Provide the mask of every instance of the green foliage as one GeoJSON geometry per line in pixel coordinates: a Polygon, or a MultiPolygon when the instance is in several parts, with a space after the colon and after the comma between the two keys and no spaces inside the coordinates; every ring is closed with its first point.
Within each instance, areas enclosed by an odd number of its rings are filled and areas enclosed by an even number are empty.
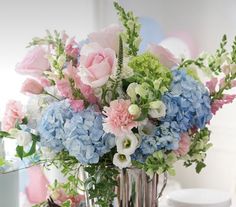
{"type": "Polygon", "coordinates": [[[145,170],[148,175],[153,176],[154,173],[161,174],[164,172],[168,172],[171,175],[175,175],[175,171],[173,165],[177,160],[176,156],[174,153],[170,153],[166,154],[165,153],[161,151],[156,151],[158,152],[153,153],[153,155],[148,156],[144,164],[136,161],[132,161],[132,164],[138,168],[145,170]]]}
{"type": "Polygon", "coordinates": [[[4,131],[0,131],[0,138],[2,138],[10,136],[10,134],[9,133],[4,131]]]}
{"type": "Polygon", "coordinates": [[[28,152],[26,152],[24,151],[24,147],[22,146],[17,146],[16,149],[17,156],[21,159],[25,158],[26,157],[32,156],[36,151],[36,145],[38,141],[39,143],[40,138],[39,136],[32,134],[31,133],[32,139],[32,144],[28,152]]]}
{"type": "Polygon", "coordinates": [[[184,163],[185,166],[188,167],[195,163],[196,165],[196,172],[199,173],[200,173],[202,169],[206,166],[204,162],[206,155],[207,150],[213,145],[209,142],[210,140],[210,132],[208,128],[203,128],[205,129],[200,130],[193,135],[192,138],[189,152],[185,159],[187,160],[184,163]]]}
{"type": "Polygon", "coordinates": [[[139,49],[139,45],[141,41],[139,34],[141,26],[138,22],[138,18],[133,15],[133,12],[127,12],[116,2],[114,2],[114,6],[116,10],[125,29],[125,30],[122,34],[122,38],[123,40],[126,44],[127,55],[136,56],[139,49]]]}
{"type": "Polygon", "coordinates": [[[89,176],[87,180],[85,182],[85,188],[86,190],[89,194],[89,198],[91,199],[96,198],[97,200],[96,204],[102,207],[110,207],[113,200],[116,196],[114,189],[117,184],[116,178],[119,173],[119,171],[114,167],[105,165],[103,162],[102,164],[96,165],[90,165],[84,168],[86,172],[87,172],[89,176]]]}
{"type": "Polygon", "coordinates": [[[4,166],[5,164],[6,163],[4,158],[2,157],[0,157],[0,167],[4,166]]]}

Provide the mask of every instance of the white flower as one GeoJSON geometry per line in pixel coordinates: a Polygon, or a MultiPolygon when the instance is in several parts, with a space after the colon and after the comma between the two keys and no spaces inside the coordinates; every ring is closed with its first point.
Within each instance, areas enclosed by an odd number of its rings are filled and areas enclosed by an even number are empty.
{"type": "Polygon", "coordinates": [[[149,115],[153,118],[160,118],[165,116],[166,114],[166,108],[165,104],[161,101],[157,100],[158,101],[151,102],[149,105],[149,109],[150,107],[148,114],[149,112],[149,115]]]}
{"type": "Polygon", "coordinates": [[[30,133],[26,132],[27,131],[18,130],[14,135],[14,136],[16,139],[18,145],[21,146],[25,147],[26,146],[32,141],[32,137],[30,133]]]}
{"type": "Polygon", "coordinates": [[[136,99],[136,95],[135,88],[140,84],[134,83],[133,83],[129,84],[129,85],[126,92],[127,92],[128,95],[131,99],[131,101],[135,101],[136,99]]]}
{"type": "Polygon", "coordinates": [[[121,169],[128,167],[132,166],[131,165],[131,157],[128,155],[116,153],[113,158],[113,164],[121,169]]]}
{"type": "Polygon", "coordinates": [[[144,98],[148,95],[148,91],[144,85],[137,85],[135,88],[135,92],[136,94],[142,96],[140,97],[144,98]]]}
{"type": "Polygon", "coordinates": [[[117,149],[118,153],[128,155],[130,155],[134,153],[139,143],[139,140],[138,139],[134,134],[130,133],[131,134],[127,134],[122,137],[117,137],[116,140],[117,149]]]}
{"type": "Polygon", "coordinates": [[[128,58],[124,58],[123,64],[123,68],[121,72],[121,77],[122,79],[126,79],[132,77],[134,74],[134,72],[132,68],[128,66],[128,64],[130,61],[130,59],[128,58]]]}
{"type": "Polygon", "coordinates": [[[128,109],[129,113],[134,116],[137,117],[139,117],[141,113],[141,110],[138,105],[134,104],[131,104],[128,109]]]}

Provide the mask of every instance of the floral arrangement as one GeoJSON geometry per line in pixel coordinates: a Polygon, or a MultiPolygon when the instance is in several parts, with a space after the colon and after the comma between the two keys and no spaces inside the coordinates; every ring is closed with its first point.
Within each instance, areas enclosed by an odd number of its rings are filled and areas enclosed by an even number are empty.
{"type": "MultiPolygon", "coordinates": [[[[20,160],[27,157],[37,163],[55,164],[68,178],[68,182],[59,186],[68,194],[72,196],[76,196],[78,187],[81,183],[77,176],[77,169],[82,165],[90,177],[84,184],[91,198],[97,197],[97,204],[107,206],[116,195],[113,191],[119,169],[134,167],[142,169],[150,176],[167,172],[171,175],[175,174],[173,164],[178,160],[183,160],[186,167],[196,163],[196,171],[200,172],[205,165],[206,152],[211,146],[208,126],[213,116],[225,104],[231,103],[236,96],[228,94],[228,90],[236,86],[236,40],[233,44],[231,52],[226,51],[225,46],[227,42],[225,35],[219,48],[214,55],[202,54],[194,60],[186,59],[179,60],[166,48],[151,43],[144,53],[139,53],[139,46],[141,39],[139,32],[141,26],[132,12],[126,12],[118,3],[114,3],[123,27],[118,25],[112,25],[98,32],[91,33],[86,40],[77,42],[76,38],[69,38],[66,33],[50,32],[43,38],[34,38],[28,46],[33,48],[15,68],[18,73],[29,76],[23,84],[21,90],[24,94],[29,95],[29,101],[25,107],[20,102],[13,100],[8,103],[2,124],[1,138],[14,138],[17,142],[16,153],[20,160]],[[200,73],[204,73],[208,80],[201,81],[200,73]]],[[[0,165],[6,164],[6,160],[0,159],[0,165]]],[[[71,203],[67,201],[62,205],[67,206],[71,203]]]]}

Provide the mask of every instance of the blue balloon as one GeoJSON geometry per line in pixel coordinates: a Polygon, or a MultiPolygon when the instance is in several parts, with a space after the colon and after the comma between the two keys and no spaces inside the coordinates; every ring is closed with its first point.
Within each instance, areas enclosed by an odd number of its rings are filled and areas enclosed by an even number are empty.
{"type": "Polygon", "coordinates": [[[146,49],[149,43],[158,43],[162,40],[164,39],[164,34],[160,24],[155,20],[151,18],[147,17],[141,17],[140,16],[139,21],[141,24],[141,29],[140,33],[141,35],[142,41],[140,45],[140,52],[144,52],[146,49]]]}

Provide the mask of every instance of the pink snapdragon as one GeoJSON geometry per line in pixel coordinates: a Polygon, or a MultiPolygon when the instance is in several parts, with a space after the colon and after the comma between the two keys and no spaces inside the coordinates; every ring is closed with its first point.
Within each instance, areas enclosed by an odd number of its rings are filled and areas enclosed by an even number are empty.
{"type": "Polygon", "coordinates": [[[21,92],[25,94],[41,94],[44,90],[41,84],[37,81],[33,79],[29,79],[31,78],[27,79],[26,79],[23,84],[21,88],[21,92]]]}
{"type": "Polygon", "coordinates": [[[91,42],[95,42],[102,46],[104,48],[110,48],[117,52],[118,54],[119,46],[119,34],[120,34],[122,30],[120,26],[115,24],[113,24],[107,27],[101,30],[100,31],[91,33],[88,37],[91,42]]]}
{"type": "Polygon", "coordinates": [[[189,133],[182,133],[181,136],[179,143],[179,148],[173,152],[178,156],[183,156],[187,154],[189,150],[190,144],[190,138],[188,134],[189,133]]]}
{"type": "Polygon", "coordinates": [[[160,62],[160,63],[168,68],[172,68],[174,66],[178,65],[179,61],[168,49],[160,45],[152,44],[150,44],[148,48],[148,51],[156,57],[160,62]]]}
{"type": "Polygon", "coordinates": [[[49,69],[49,62],[46,56],[47,56],[47,52],[43,47],[39,46],[38,46],[33,49],[34,50],[29,51],[23,60],[23,61],[18,64],[17,63],[16,70],[18,73],[30,75],[35,76],[41,76],[43,72],[49,69]]]}
{"type": "Polygon", "coordinates": [[[74,58],[77,58],[79,54],[79,46],[77,42],[76,43],[75,38],[71,38],[65,48],[66,55],[70,56],[74,58]]]}
{"type": "Polygon", "coordinates": [[[20,123],[21,123],[24,117],[23,108],[22,104],[20,102],[13,100],[11,100],[7,103],[5,112],[3,117],[2,126],[2,130],[7,131],[8,131],[13,128],[14,128],[17,122],[20,123]]]}
{"type": "Polygon", "coordinates": [[[211,105],[211,110],[213,114],[217,114],[216,113],[219,109],[223,107],[223,105],[228,104],[233,102],[233,101],[236,97],[236,95],[230,95],[226,94],[222,96],[224,97],[223,98],[219,100],[215,100],[211,105]]]}
{"type": "Polygon", "coordinates": [[[104,115],[107,117],[104,119],[104,123],[103,125],[104,131],[108,133],[112,133],[119,137],[120,137],[125,134],[131,133],[131,129],[134,127],[138,126],[138,124],[135,120],[134,122],[134,116],[133,116],[129,113],[128,109],[131,104],[132,103],[128,100],[118,99],[120,100],[115,100],[111,102],[109,107],[104,107],[104,115]]]}
{"type": "Polygon", "coordinates": [[[211,94],[215,92],[216,90],[216,86],[218,82],[218,79],[216,78],[212,78],[210,81],[206,82],[206,85],[209,90],[209,91],[211,94]]]}
{"type": "Polygon", "coordinates": [[[81,51],[80,66],[80,76],[83,83],[92,87],[93,88],[95,88],[103,86],[108,80],[110,76],[115,74],[116,70],[116,58],[115,51],[109,48],[103,48],[99,45],[96,43],[91,43],[89,44],[84,46],[81,51]]]}
{"type": "Polygon", "coordinates": [[[84,101],[82,100],[69,100],[69,102],[73,110],[76,112],[82,111],[84,108],[84,101]]]}

